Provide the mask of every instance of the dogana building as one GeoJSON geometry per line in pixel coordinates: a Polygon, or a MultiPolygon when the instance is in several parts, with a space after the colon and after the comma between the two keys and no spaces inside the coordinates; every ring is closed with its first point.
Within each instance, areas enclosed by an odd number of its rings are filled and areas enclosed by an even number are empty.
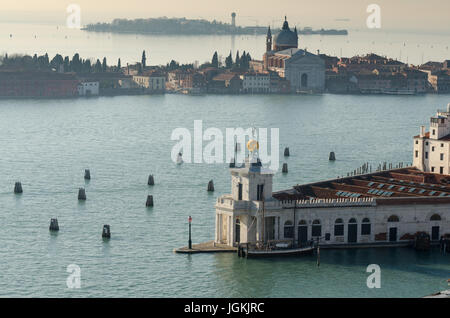
{"type": "Polygon", "coordinates": [[[449,109],[438,114],[439,123],[432,120],[431,129],[436,129],[434,133],[424,133],[414,139],[414,166],[387,170],[380,169],[376,172],[334,179],[296,186],[290,189],[272,192],[272,181],[274,172],[264,168],[259,160],[247,160],[243,166],[231,168],[231,194],[223,195],[218,198],[215,206],[216,210],[215,243],[233,246],[244,243],[253,243],[273,241],[287,241],[293,246],[303,246],[314,240],[324,247],[379,246],[398,246],[410,244],[418,232],[425,232],[430,236],[431,242],[438,242],[442,236],[450,236],[450,175],[430,170],[431,161],[425,162],[416,160],[418,141],[421,147],[440,149],[441,141],[447,151],[444,155],[448,165],[449,144],[442,141],[443,129],[447,129],[449,109]]]}

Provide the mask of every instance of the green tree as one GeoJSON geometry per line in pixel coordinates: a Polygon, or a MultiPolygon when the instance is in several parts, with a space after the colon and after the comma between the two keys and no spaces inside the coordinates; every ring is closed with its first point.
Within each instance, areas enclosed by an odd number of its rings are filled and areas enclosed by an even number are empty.
{"type": "Polygon", "coordinates": [[[76,53],[73,57],[71,63],[70,62],[70,67],[71,71],[76,72],[76,73],[81,72],[82,67],[82,63],[81,61],[78,53],[76,53]]]}
{"type": "Polygon", "coordinates": [[[119,57],[118,62],[117,66],[119,72],[121,69],[121,60],[119,57]]]}
{"type": "Polygon", "coordinates": [[[67,55],[64,59],[64,72],[69,72],[70,70],[70,60],[68,56],[67,55]]]}
{"type": "Polygon", "coordinates": [[[239,50],[238,50],[236,54],[235,63],[235,67],[238,68],[240,67],[240,63],[239,50]]]}
{"type": "Polygon", "coordinates": [[[227,69],[231,69],[233,65],[233,61],[232,56],[231,50],[229,55],[225,60],[225,65],[227,69]]]}
{"type": "Polygon", "coordinates": [[[94,71],[97,73],[103,72],[102,71],[102,64],[98,58],[94,67],[94,71]]]}
{"type": "Polygon", "coordinates": [[[216,51],[213,56],[212,58],[212,62],[211,63],[213,67],[218,68],[219,66],[218,56],[217,51],[216,51]]]}
{"type": "Polygon", "coordinates": [[[106,57],[103,58],[102,67],[102,71],[105,72],[107,71],[107,62],[106,57]]]}

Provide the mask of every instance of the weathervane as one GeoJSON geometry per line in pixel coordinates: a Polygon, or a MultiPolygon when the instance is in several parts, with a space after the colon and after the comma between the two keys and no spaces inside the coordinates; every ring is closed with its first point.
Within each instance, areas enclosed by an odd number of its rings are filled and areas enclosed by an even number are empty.
{"type": "Polygon", "coordinates": [[[248,141],[247,146],[247,147],[250,152],[250,156],[251,162],[256,162],[256,160],[258,156],[259,145],[258,138],[256,131],[256,128],[252,128],[252,135],[250,140],[248,141]]]}

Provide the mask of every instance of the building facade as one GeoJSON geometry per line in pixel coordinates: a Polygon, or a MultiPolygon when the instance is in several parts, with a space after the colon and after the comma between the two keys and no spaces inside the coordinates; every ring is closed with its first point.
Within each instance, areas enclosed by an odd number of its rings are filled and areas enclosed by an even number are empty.
{"type": "Polygon", "coordinates": [[[151,91],[154,92],[163,92],[165,91],[166,83],[166,79],[164,75],[162,74],[156,73],[153,73],[149,74],[137,75],[133,76],[133,81],[141,87],[151,91]]]}
{"type": "Polygon", "coordinates": [[[422,126],[420,130],[420,134],[414,137],[414,153],[413,164],[422,171],[427,172],[445,174],[450,174],[450,110],[450,104],[448,104],[447,109],[438,111],[436,116],[430,118],[430,127],[428,132],[425,131],[425,126],[422,126]]]}
{"type": "Polygon", "coordinates": [[[242,89],[243,93],[257,94],[258,93],[271,93],[271,81],[269,73],[247,73],[240,76],[242,83],[242,89]]]}
{"type": "Polygon", "coordinates": [[[79,96],[94,96],[99,95],[99,82],[80,82],[78,86],[78,92],[79,96]]]}
{"type": "Polygon", "coordinates": [[[292,31],[289,27],[287,20],[285,20],[281,31],[275,38],[275,42],[272,42],[272,35],[269,27],[266,39],[266,52],[263,58],[263,63],[265,71],[273,71],[278,73],[280,77],[286,78],[290,83],[292,92],[323,92],[325,89],[325,61],[317,55],[311,53],[305,50],[298,49],[298,36],[296,28],[292,31]]]}
{"type": "Polygon", "coordinates": [[[274,172],[263,168],[259,160],[251,162],[248,158],[243,167],[230,169],[231,175],[231,194],[219,196],[215,205],[215,243],[233,246],[245,243],[253,244],[273,242],[283,242],[295,247],[308,245],[313,241],[318,241],[322,247],[401,246],[411,245],[418,233],[427,233],[432,243],[437,243],[444,237],[450,238],[450,176],[448,172],[448,161],[450,138],[445,142],[442,138],[449,135],[450,129],[446,116],[450,116],[450,105],[446,112],[439,112],[437,118],[432,118],[431,129],[431,137],[422,129],[421,135],[414,137],[415,143],[414,165],[410,167],[385,170],[295,186],[290,189],[272,192],[274,172]],[[423,163],[417,160],[416,153],[422,149],[428,150],[434,146],[439,155],[435,158],[428,155],[431,160],[441,161],[440,149],[445,149],[443,155],[447,170],[430,172],[429,168],[432,161],[423,163]]]}

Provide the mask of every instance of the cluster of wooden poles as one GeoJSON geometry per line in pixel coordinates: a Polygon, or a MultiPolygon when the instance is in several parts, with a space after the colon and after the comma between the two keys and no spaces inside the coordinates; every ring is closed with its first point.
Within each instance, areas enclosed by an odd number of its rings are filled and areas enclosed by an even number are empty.
{"type": "MultiPolygon", "coordinates": [[[[49,229],[51,232],[55,232],[59,231],[59,226],[57,218],[51,218],[50,223],[49,229]]],[[[111,236],[110,225],[104,224],[102,232],[102,237],[109,239],[111,236]]],[[[86,192],[85,188],[79,188],[78,195],[78,201],[86,201],[87,199],[86,192]]],[[[14,190],[14,194],[22,194],[23,190],[22,183],[18,181],[15,183],[14,190]]],[[[148,195],[146,202],[146,207],[153,207],[154,205],[153,199],[153,195],[148,195]]],[[[207,192],[214,192],[214,185],[213,180],[208,181],[207,192]]],[[[150,186],[154,186],[155,184],[154,175],[149,175],[147,184],[150,186]]],[[[91,178],[90,170],[86,168],[84,178],[86,180],[90,180],[91,178]]]]}

